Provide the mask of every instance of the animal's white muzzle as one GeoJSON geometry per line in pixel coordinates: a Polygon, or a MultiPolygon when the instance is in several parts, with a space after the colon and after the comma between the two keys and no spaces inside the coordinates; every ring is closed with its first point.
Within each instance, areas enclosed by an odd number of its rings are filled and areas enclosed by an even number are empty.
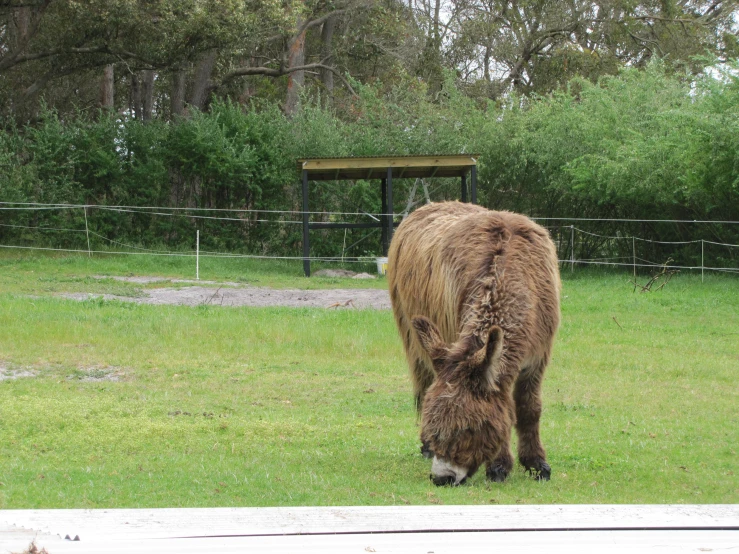
{"type": "Polygon", "coordinates": [[[457,485],[461,484],[466,478],[468,473],[467,469],[446,461],[434,456],[431,469],[433,482],[438,485],[448,484],[457,485]]]}

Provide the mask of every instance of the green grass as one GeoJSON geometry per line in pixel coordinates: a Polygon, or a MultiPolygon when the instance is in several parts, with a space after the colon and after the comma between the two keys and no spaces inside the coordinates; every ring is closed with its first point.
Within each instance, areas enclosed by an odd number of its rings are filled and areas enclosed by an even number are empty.
{"type": "MultiPolygon", "coordinates": [[[[180,286],[191,286],[198,283],[180,283],[162,282],[145,285],[100,278],[118,276],[149,276],[179,279],[196,280],[195,257],[124,256],[118,255],[56,255],[18,254],[0,250],[0,292],[27,294],[50,294],[62,292],[86,292],[124,296],[139,296],[144,288],[180,286]]],[[[315,277],[309,279],[304,276],[302,262],[291,260],[274,260],[239,258],[200,258],[199,278],[205,281],[227,281],[260,287],[314,289],[337,288],[387,288],[385,277],[375,279],[362,279],[315,277]]],[[[377,273],[375,264],[347,263],[343,268],[358,272],[377,273]]],[[[315,262],[310,265],[313,273],[325,267],[337,267],[315,262]]]]}
{"type": "MultiPolygon", "coordinates": [[[[182,277],[179,265],[143,267],[119,259],[5,258],[0,265],[0,367],[35,375],[0,382],[0,509],[31,508],[517,503],[731,503],[739,501],[739,386],[739,280],[729,277],[680,275],[659,292],[634,294],[625,274],[565,273],[562,326],[545,383],[542,434],[554,475],[549,483],[536,483],[518,468],[505,484],[488,483],[480,471],[467,486],[437,489],[427,480],[431,464],[421,457],[410,383],[390,311],[152,306],[97,300],[78,302],[49,297],[48,285],[89,287],[92,274],[152,274],[182,277]]],[[[265,265],[262,284],[313,284],[295,274],[296,263],[287,272],[265,265]]],[[[233,279],[240,268],[223,265],[207,279],[233,279]]]]}

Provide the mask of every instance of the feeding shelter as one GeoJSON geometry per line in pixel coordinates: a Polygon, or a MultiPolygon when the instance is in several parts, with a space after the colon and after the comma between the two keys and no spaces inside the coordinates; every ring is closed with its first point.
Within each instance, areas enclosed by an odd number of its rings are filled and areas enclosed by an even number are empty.
{"type": "Polygon", "coordinates": [[[310,277],[310,229],[320,229],[381,228],[383,255],[387,255],[389,245],[395,225],[393,210],[393,180],[405,178],[422,178],[457,177],[461,179],[461,202],[468,202],[467,177],[469,173],[469,201],[477,204],[477,155],[459,155],[357,157],[321,158],[311,158],[299,159],[297,163],[302,180],[303,258],[305,275],[310,277]],[[382,214],[379,221],[364,223],[310,222],[309,199],[309,181],[352,180],[379,180],[381,184],[382,214]]]}

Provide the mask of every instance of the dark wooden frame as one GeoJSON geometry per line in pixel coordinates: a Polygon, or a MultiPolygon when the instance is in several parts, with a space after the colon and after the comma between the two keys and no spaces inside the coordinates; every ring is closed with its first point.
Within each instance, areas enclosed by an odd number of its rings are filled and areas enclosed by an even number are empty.
{"type": "Polygon", "coordinates": [[[301,174],[302,185],[303,261],[305,276],[310,277],[310,229],[326,229],[381,228],[383,253],[386,257],[396,224],[393,219],[393,178],[461,177],[461,200],[467,203],[467,173],[470,173],[470,202],[477,204],[477,155],[447,155],[445,156],[405,156],[350,158],[318,158],[298,160],[298,169],[301,174]],[[348,223],[310,222],[308,181],[371,179],[381,180],[382,213],[380,222],[362,223],[348,223]]]}

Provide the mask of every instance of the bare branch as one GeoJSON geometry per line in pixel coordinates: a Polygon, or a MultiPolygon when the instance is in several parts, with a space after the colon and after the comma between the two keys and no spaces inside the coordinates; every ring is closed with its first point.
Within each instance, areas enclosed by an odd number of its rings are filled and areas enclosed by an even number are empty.
{"type": "Polygon", "coordinates": [[[29,5],[37,8],[36,16],[32,21],[27,31],[21,39],[15,50],[9,53],[0,60],[0,72],[17,64],[16,60],[20,57],[22,52],[27,48],[31,40],[38,30],[45,11],[53,0],[44,0],[40,3],[35,5],[29,5]]]}
{"type": "Polygon", "coordinates": [[[43,52],[15,56],[13,60],[8,60],[9,56],[0,61],[0,71],[6,70],[13,66],[32,61],[63,55],[107,54],[121,58],[135,59],[145,63],[153,68],[153,65],[148,63],[149,62],[133,52],[122,50],[113,50],[106,45],[104,46],[69,48],[65,49],[61,48],[43,52]]]}
{"type": "MultiPolygon", "coordinates": [[[[299,38],[302,35],[310,28],[323,24],[328,19],[336,15],[340,15],[349,11],[349,8],[342,8],[329,12],[318,18],[310,20],[308,20],[302,24],[296,33],[292,36],[288,42],[286,50],[289,51],[292,46],[299,38]]],[[[357,9],[364,6],[359,5],[357,9]]]]}
{"type": "Polygon", "coordinates": [[[312,63],[299,66],[291,67],[281,67],[277,69],[268,67],[245,67],[237,68],[227,73],[222,79],[220,85],[213,88],[219,88],[227,84],[231,81],[239,77],[257,75],[267,76],[275,78],[287,75],[294,72],[321,69],[330,71],[340,79],[353,96],[357,96],[350,84],[346,79],[336,68],[320,63],[312,63]]]}

